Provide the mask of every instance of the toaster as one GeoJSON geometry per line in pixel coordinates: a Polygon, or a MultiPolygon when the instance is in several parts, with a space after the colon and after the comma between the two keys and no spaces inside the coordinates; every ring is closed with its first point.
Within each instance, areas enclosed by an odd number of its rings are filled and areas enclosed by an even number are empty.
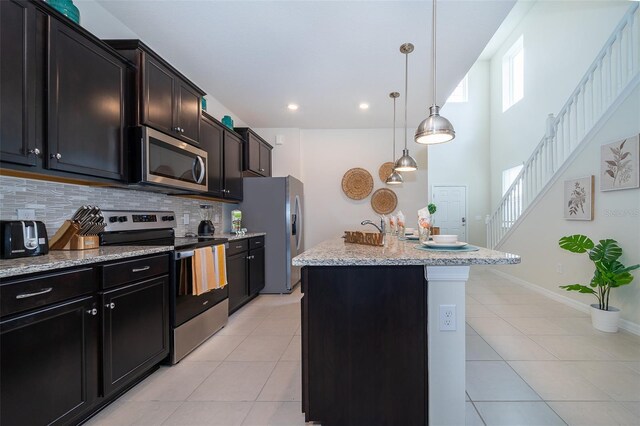
{"type": "Polygon", "coordinates": [[[40,221],[0,221],[0,232],[2,244],[0,251],[0,258],[7,259],[32,256],[43,255],[48,253],[48,239],[46,229],[44,223],[40,221]]]}

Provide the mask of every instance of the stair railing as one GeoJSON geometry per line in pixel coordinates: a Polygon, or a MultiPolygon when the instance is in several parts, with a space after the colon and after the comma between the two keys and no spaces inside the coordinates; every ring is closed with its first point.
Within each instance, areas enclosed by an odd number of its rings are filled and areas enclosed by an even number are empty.
{"type": "Polygon", "coordinates": [[[549,114],[546,125],[546,133],[501,200],[497,208],[487,221],[487,247],[494,248],[500,243],[525,211],[545,188],[578,146],[586,139],[615,103],[628,89],[638,83],[640,76],[640,9],[638,3],[633,3],[613,32],[563,107],[557,115],[549,114]]]}

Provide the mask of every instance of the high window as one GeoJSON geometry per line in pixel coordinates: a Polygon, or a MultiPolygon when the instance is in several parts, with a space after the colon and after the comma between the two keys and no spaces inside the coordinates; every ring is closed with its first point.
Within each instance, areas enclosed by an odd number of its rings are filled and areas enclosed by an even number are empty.
{"type": "Polygon", "coordinates": [[[468,73],[454,90],[450,96],[445,103],[461,103],[468,102],[468,73]]]}
{"type": "Polygon", "coordinates": [[[523,98],[524,94],[524,59],[523,36],[520,36],[519,38],[503,57],[502,64],[503,108],[503,112],[515,104],[523,98]]]}

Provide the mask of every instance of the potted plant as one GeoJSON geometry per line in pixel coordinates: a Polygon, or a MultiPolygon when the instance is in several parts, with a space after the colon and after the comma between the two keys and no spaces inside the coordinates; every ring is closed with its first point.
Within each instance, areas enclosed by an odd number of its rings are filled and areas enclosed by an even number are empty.
{"type": "Polygon", "coordinates": [[[559,241],[560,247],[574,253],[588,253],[589,258],[595,265],[594,275],[588,285],[576,284],[559,286],[568,291],[577,291],[581,293],[592,294],[598,299],[598,304],[591,304],[591,311],[592,325],[598,330],[608,332],[617,332],[620,315],[620,309],[609,306],[609,300],[611,289],[630,284],[634,278],[630,271],[640,268],[640,263],[627,267],[618,261],[624,251],[614,239],[601,239],[597,245],[585,235],[577,234],[563,237],[559,241]]]}
{"type": "Polygon", "coordinates": [[[437,206],[433,203],[429,203],[427,207],[428,211],[431,216],[431,235],[439,235],[440,231],[439,227],[435,227],[434,224],[435,220],[435,216],[434,216],[437,210],[437,206]]]}

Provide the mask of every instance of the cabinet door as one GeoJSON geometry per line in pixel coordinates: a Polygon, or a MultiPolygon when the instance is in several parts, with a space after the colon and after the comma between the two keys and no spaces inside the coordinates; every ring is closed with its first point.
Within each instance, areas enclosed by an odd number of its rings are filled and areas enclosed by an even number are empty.
{"type": "Polygon", "coordinates": [[[97,397],[98,359],[98,310],[92,311],[95,307],[95,298],[90,296],[55,305],[25,314],[13,319],[0,322],[0,405],[0,423],[4,425],[41,425],[53,423],[68,424],[76,417],[87,409],[97,397]]]}
{"type": "Polygon", "coordinates": [[[103,293],[102,298],[103,322],[103,383],[105,395],[124,385],[164,358],[168,353],[169,341],[168,279],[167,275],[130,285],[103,293]]]}
{"type": "Polygon", "coordinates": [[[265,144],[263,142],[260,146],[260,174],[267,177],[271,177],[271,148],[265,144]]]}
{"type": "Polygon", "coordinates": [[[48,168],[119,180],[124,179],[123,160],[124,132],[124,105],[126,94],[127,65],[118,58],[64,24],[51,17],[50,26],[48,121],[48,168]]]}
{"type": "Polygon", "coordinates": [[[249,251],[249,294],[252,295],[256,294],[265,287],[265,248],[249,251]]]}
{"type": "Polygon", "coordinates": [[[204,150],[208,153],[208,193],[215,196],[222,197],[223,181],[223,128],[205,116],[203,116],[201,121],[200,148],[204,150]]]}
{"type": "Polygon", "coordinates": [[[171,134],[175,134],[176,132],[173,118],[176,107],[174,103],[174,96],[176,81],[175,75],[148,55],[144,53],[143,68],[144,66],[142,110],[142,117],[143,123],[158,130],[171,134]]]}
{"type": "Polygon", "coordinates": [[[227,257],[227,276],[229,291],[229,313],[233,312],[246,301],[248,297],[247,278],[247,253],[245,252],[236,255],[227,257]]]}
{"type": "Polygon", "coordinates": [[[243,194],[242,171],[242,140],[234,134],[226,131],[224,133],[224,178],[225,198],[236,200],[242,200],[243,194]]]}
{"type": "Polygon", "coordinates": [[[177,127],[179,127],[178,133],[178,137],[192,144],[198,144],[200,139],[200,117],[201,99],[199,94],[189,85],[178,79],[177,82],[176,101],[177,109],[176,114],[177,114],[175,122],[177,127]]]}
{"type": "Polygon", "coordinates": [[[247,151],[246,165],[247,169],[253,172],[258,174],[262,174],[260,171],[260,153],[262,144],[260,140],[251,133],[247,133],[247,137],[246,142],[248,144],[247,151]]]}
{"type": "MultiPolygon", "coordinates": [[[[36,166],[35,135],[35,94],[36,81],[35,66],[35,39],[36,29],[34,5],[24,1],[0,1],[0,160],[4,162],[10,162],[32,166],[36,166]]],[[[42,147],[37,148],[42,152],[42,147]]]]}

